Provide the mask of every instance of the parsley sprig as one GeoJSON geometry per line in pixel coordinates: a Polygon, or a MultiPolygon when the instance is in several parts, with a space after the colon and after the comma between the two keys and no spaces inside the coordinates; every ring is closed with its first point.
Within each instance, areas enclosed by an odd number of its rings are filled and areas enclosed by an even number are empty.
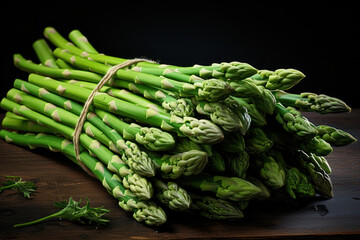
{"type": "Polygon", "coordinates": [[[1,184],[4,186],[0,187],[0,192],[7,189],[17,189],[19,193],[24,194],[22,195],[26,198],[31,198],[31,193],[35,192],[36,188],[36,186],[34,182],[28,181],[23,181],[21,177],[17,176],[5,176],[6,180],[7,181],[1,184]]]}

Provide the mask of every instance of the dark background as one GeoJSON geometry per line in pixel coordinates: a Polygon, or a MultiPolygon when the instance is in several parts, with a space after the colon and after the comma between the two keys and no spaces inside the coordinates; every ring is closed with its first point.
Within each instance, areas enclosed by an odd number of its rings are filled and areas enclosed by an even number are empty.
{"type": "Polygon", "coordinates": [[[241,61],[249,63],[259,69],[295,68],[303,72],[307,77],[290,91],[296,93],[304,91],[322,93],[341,98],[353,108],[360,107],[358,87],[357,83],[360,75],[359,59],[360,15],[359,7],[342,1],[333,1],[333,5],[325,1],[313,1],[317,4],[305,3],[278,4],[274,2],[266,4],[254,1],[250,4],[245,4],[241,1],[185,2],[145,2],[131,1],[127,3],[120,1],[49,1],[45,2],[29,1],[4,1],[0,7],[2,40],[1,49],[1,86],[0,97],[4,97],[16,77],[26,79],[26,74],[12,66],[12,54],[20,53],[26,58],[38,61],[32,49],[32,43],[43,36],[43,29],[48,26],[54,26],[65,38],[72,29],[79,29],[99,51],[107,54],[126,58],[143,57],[174,65],[210,64],[214,62],[231,61],[241,61]]]}

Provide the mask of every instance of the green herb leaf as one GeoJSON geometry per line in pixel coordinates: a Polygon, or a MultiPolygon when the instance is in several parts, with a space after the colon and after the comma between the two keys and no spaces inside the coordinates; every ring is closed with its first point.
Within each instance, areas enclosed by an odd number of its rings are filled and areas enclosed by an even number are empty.
{"type": "Polygon", "coordinates": [[[83,224],[90,224],[94,222],[98,225],[105,225],[110,220],[106,219],[103,219],[102,216],[111,211],[106,209],[102,207],[94,208],[90,207],[88,198],[86,205],[82,207],[80,206],[81,200],[78,202],[74,201],[70,196],[68,203],[67,201],[55,202],[54,206],[62,208],[60,211],[50,215],[30,222],[19,224],[14,225],[14,228],[26,226],[34,224],[50,219],[55,218],[59,218],[66,219],[70,221],[74,221],[79,222],[83,224]]]}
{"type": "Polygon", "coordinates": [[[30,194],[36,191],[36,184],[30,181],[23,181],[21,177],[17,176],[5,176],[6,180],[6,182],[2,183],[3,187],[0,187],[0,192],[1,192],[6,189],[17,189],[19,193],[24,194],[22,195],[26,198],[31,198],[30,194]]]}

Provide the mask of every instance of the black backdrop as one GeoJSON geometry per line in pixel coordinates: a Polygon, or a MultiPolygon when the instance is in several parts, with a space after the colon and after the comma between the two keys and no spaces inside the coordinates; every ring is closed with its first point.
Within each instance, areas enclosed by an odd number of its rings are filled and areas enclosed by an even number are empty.
{"type": "Polygon", "coordinates": [[[307,91],[327,94],[343,99],[352,107],[360,107],[357,80],[360,75],[359,59],[360,15],[359,7],[336,1],[336,5],[320,1],[315,4],[294,3],[283,5],[273,3],[264,5],[260,3],[245,4],[241,1],[190,2],[145,2],[131,1],[127,3],[123,1],[49,1],[45,2],[31,1],[7,1],[0,6],[1,16],[1,84],[0,97],[4,97],[15,78],[26,78],[26,74],[12,66],[12,54],[20,53],[27,58],[37,61],[31,45],[37,39],[43,37],[42,32],[45,27],[52,26],[65,36],[73,29],[79,29],[99,51],[112,55],[126,58],[143,57],[175,65],[211,64],[212,62],[233,61],[233,60],[247,62],[260,69],[295,68],[300,70],[306,75],[305,79],[290,91],[295,92],[307,91]]]}

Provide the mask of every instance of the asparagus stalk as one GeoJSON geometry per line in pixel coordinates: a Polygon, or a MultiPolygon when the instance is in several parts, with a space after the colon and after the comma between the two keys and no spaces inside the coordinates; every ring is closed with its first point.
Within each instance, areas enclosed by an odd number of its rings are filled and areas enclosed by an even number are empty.
{"type": "Polygon", "coordinates": [[[53,132],[51,130],[44,126],[38,125],[36,122],[30,121],[24,118],[20,118],[15,114],[11,112],[6,112],[6,114],[2,121],[2,127],[6,129],[11,130],[19,131],[24,132],[49,133],[53,132]]]}
{"type": "Polygon", "coordinates": [[[310,123],[306,118],[302,116],[302,114],[292,107],[287,107],[285,108],[282,104],[278,103],[276,104],[275,113],[275,119],[284,129],[286,131],[294,135],[298,140],[303,141],[309,140],[317,135],[317,131],[310,123]]]}
{"type": "MultiPolygon", "coordinates": [[[[176,72],[182,73],[188,75],[195,75],[207,79],[212,77],[216,78],[227,79],[235,80],[242,79],[249,77],[257,73],[257,69],[246,63],[236,62],[213,64],[209,66],[180,67],[154,63],[149,63],[143,62],[136,65],[142,67],[154,67],[170,69],[176,70],[176,72]]],[[[72,53],[80,56],[87,57],[95,61],[107,64],[114,65],[122,63],[126,61],[127,59],[98,54],[90,52],[85,51],[76,47],[71,44],[64,38],[52,27],[47,27],[44,31],[45,37],[53,43],[57,47],[66,49],[72,53]]]]}
{"type": "Polygon", "coordinates": [[[222,152],[231,153],[236,153],[245,151],[245,140],[240,131],[236,131],[238,132],[229,133],[226,135],[225,136],[224,141],[216,145],[222,152]]]}
{"type": "Polygon", "coordinates": [[[191,197],[187,192],[186,190],[182,188],[176,183],[171,181],[167,182],[165,182],[159,178],[155,178],[155,184],[154,184],[157,190],[156,198],[162,203],[170,208],[170,209],[178,211],[183,211],[189,208],[191,203],[191,197]]]}
{"type": "MultiPolygon", "coordinates": [[[[189,102],[182,99],[177,99],[171,96],[164,91],[150,86],[145,85],[118,79],[112,79],[108,82],[110,86],[124,88],[132,91],[136,93],[141,93],[144,97],[148,99],[157,101],[164,108],[168,110],[178,116],[193,116],[193,107],[189,103],[189,102]]],[[[36,73],[42,75],[55,78],[64,79],[69,79],[89,82],[94,83],[98,83],[102,78],[102,76],[98,74],[86,71],[78,70],[71,69],[68,65],[64,66],[66,68],[59,69],[55,69],[42,66],[32,63],[24,58],[19,54],[14,54],[14,62],[15,66],[22,70],[32,73],[36,73]]],[[[63,65],[67,63],[60,59],[62,62],[58,64],[63,65]]],[[[60,60],[58,58],[57,62],[60,60]]]]}
{"type": "Polygon", "coordinates": [[[265,184],[269,187],[273,189],[278,189],[282,187],[285,183],[285,171],[280,163],[272,156],[270,156],[266,154],[262,154],[255,157],[254,165],[255,165],[260,176],[263,180],[265,184]]]}
{"type": "Polygon", "coordinates": [[[57,64],[59,68],[64,69],[73,70],[74,68],[70,65],[61,59],[56,59],[56,64],[57,64]]]}
{"type": "Polygon", "coordinates": [[[357,139],[355,138],[349,133],[331,126],[323,125],[319,125],[315,127],[318,132],[318,136],[333,146],[338,147],[347,145],[353,143],[357,141],[357,139]]]}
{"type": "Polygon", "coordinates": [[[167,91],[156,88],[142,84],[139,84],[131,82],[118,79],[113,79],[109,81],[110,86],[127,89],[137,94],[143,95],[143,97],[152,101],[155,101],[165,109],[169,111],[169,113],[180,117],[193,116],[194,114],[194,108],[191,102],[185,98],[175,97],[169,94],[167,91]]]}
{"type": "Polygon", "coordinates": [[[31,61],[27,60],[20,54],[14,54],[13,57],[13,61],[15,66],[19,68],[21,70],[32,73],[35,73],[46,76],[51,77],[62,79],[73,79],[93,82],[98,83],[102,78],[102,76],[98,74],[87,71],[86,71],[71,69],[65,68],[67,69],[62,69],[52,68],[32,63],[31,61]]]}
{"type": "Polygon", "coordinates": [[[223,173],[225,170],[225,162],[219,151],[216,150],[211,147],[213,146],[208,145],[198,144],[188,139],[184,138],[177,138],[176,140],[176,144],[172,150],[173,152],[177,153],[181,153],[193,150],[197,150],[199,151],[206,152],[208,159],[207,163],[204,169],[204,171],[215,173],[223,173]]]}
{"type": "MultiPolygon", "coordinates": [[[[95,110],[97,114],[102,114],[101,117],[105,120],[105,115],[108,116],[107,124],[113,128],[106,127],[103,121],[93,113],[89,113],[87,119],[90,122],[105,133],[112,141],[111,149],[115,149],[118,148],[118,140],[121,147],[123,144],[123,139],[116,133],[118,132],[122,134],[124,139],[132,141],[135,140],[149,149],[155,151],[169,150],[175,144],[173,137],[168,133],[156,128],[141,127],[135,124],[130,125],[123,122],[113,115],[97,109],[95,110]]],[[[14,87],[15,87],[54,104],[58,106],[66,109],[77,115],[80,115],[83,108],[81,105],[76,102],[46,91],[46,90],[28,82],[17,79],[14,83],[14,87]]]]}
{"type": "MultiPolygon", "coordinates": [[[[166,216],[164,211],[154,203],[149,201],[143,201],[136,197],[134,195],[130,190],[124,187],[118,175],[112,173],[100,162],[96,158],[92,157],[85,151],[81,151],[80,155],[80,159],[97,178],[101,181],[103,185],[115,198],[119,200],[119,206],[127,211],[132,211],[135,219],[140,222],[144,222],[149,225],[160,225],[166,222],[166,216]]],[[[69,140],[56,136],[40,134],[36,135],[11,133],[5,130],[0,130],[0,137],[11,143],[24,146],[28,146],[28,145],[48,148],[51,150],[57,150],[62,152],[73,161],[77,163],[73,144],[69,140]]]]}
{"type": "Polygon", "coordinates": [[[250,98],[250,100],[260,112],[261,112],[272,115],[274,111],[276,103],[276,99],[274,95],[273,95],[271,91],[261,86],[262,87],[259,87],[260,94],[257,95],[250,98]]]}
{"type": "Polygon", "coordinates": [[[321,94],[310,93],[292,94],[282,91],[275,91],[274,94],[276,100],[285,106],[290,106],[295,108],[301,111],[308,111],[320,113],[324,114],[329,113],[338,113],[351,112],[351,108],[344,102],[340,99],[321,94]]]}
{"type": "Polygon", "coordinates": [[[226,157],[226,168],[232,176],[238,177],[244,179],[245,179],[250,163],[249,159],[249,155],[244,151],[242,151],[242,152],[226,154],[225,159],[226,157]]]}
{"type": "MultiPolygon", "coordinates": [[[[163,78],[149,74],[137,72],[130,70],[126,70],[120,69],[116,74],[118,78],[139,83],[143,83],[153,86],[196,96],[201,100],[215,101],[226,98],[233,90],[229,84],[217,79],[211,79],[206,81],[198,82],[194,84],[185,83],[173,80],[169,78],[163,78]]],[[[105,74],[109,69],[111,67],[104,65],[105,64],[110,64],[114,65],[122,63],[126,61],[126,59],[124,59],[91,53],[82,50],[72,45],[57,32],[54,28],[49,27],[44,30],[45,36],[56,46],[61,47],[54,50],[54,55],[80,68],[87,69],[91,71],[95,71],[101,74],[105,74]],[[79,57],[80,56],[85,57],[103,63],[101,64],[79,57]],[[59,49],[63,48],[76,55],[73,55],[59,49]]],[[[242,75],[246,71],[248,75],[252,75],[255,70],[250,65],[236,62],[229,64],[220,64],[223,71],[228,71],[230,75],[236,75],[233,70],[237,69],[242,75]],[[248,73],[249,69],[251,73],[248,73]]]]}
{"type": "Polygon", "coordinates": [[[217,220],[235,220],[240,219],[244,217],[243,213],[239,207],[234,203],[230,201],[206,195],[205,196],[199,195],[192,195],[193,203],[192,201],[191,210],[198,212],[203,216],[210,219],[217,220]]]}
{"type": "MultiPolygon", "coordinates": [[[[119,69],[116,73],[116,77],[125,80],[148,85],[155,87],[180,93],[189,94],[196,97],[200,100],[217,101],[226,98],[233,90],[230,85],[223,81],[215,79],[211,79],[206,81],[200,82],[193,84],[185,83],[166,78],[159,77],[149,74],[142,73],[129,70],[119,69]]],[[[63,50],[63,49],[58,48],[53,51],[55,56],[62,59],[70,64],[79,68],[95,72],[101,74],[106,74],[111,67],[100,63],[89,60],[80,56],[74,55],[63,50]]]]}
{"type": "MultiPolygon", "coordinates": [[[[137,174],[124,163],[118,156],[111,153],[105,149],[95,140],[90,138],[85,138],[88,142],[88,146],[101,146],[96,151],[99,153],[103,162],[106,163],[108,169],[113,172],[118,174],[121,177],[123,185],[127,188],[132,190],[135,196],[139,197],[139,199],[150,199],[153,193],[153,188],[150,182],[145,178],[137,174]]],[[[32,133],[53,133],[49,129],[36,123],[32,122],[35,125],[32,125],[32,133]],[[46,129],[48,131],[42,131],[41,127],[46,129]]],[[[26,129],[21,129],[22,126],[14,122],[9,129],[14,130],[20,130],[26,132],[26,129]]],[[[27,126],[30,121],[26,120],[22,120],[27,126]]]]}
{"type": "MultiPolygon", "coordinates": [[[[99,92],[106,93],[109,95],[128,102],[139,105],[144,107],[153,109],[154,111],[166,113],[167,111],[157,104],[147,99],[130,92],[124,89],[120,89],[114,88],[107,86],[103,86],[99,91],[99,92]]],[[[63,81],[65,82],[91,90],[95,89],[97,85],[93,83],[74,80],[71,80],[67,81],[63,81]]]]}
{"type": "Polygon", "coordinates": [[[37,56],[42,64],[45,66],[53,68],[58,68],[55,57],[52,54],[52,50],[48,45],[44,39],[39,39],[33,43],[33,49],[34,49],[37,56]]]}
{"type": "Polygon", "coordinates": [[[322,168],[319,164],[318,160],[313,154],[309,155],[302,151],[298,151],[296,158],[296,160],[298,163],[307,174],[311,181],[314,185],[316,192],[323,196],[331,198],[333,197],[333,186],[331,180],[329,176],[322,168]]]}
{"type": "Polygon", "coordinates": [[[262,93],[261,92],[259,88],[259,86],[257,86],[251,78],[247,78],[242,80],[237,81],[233,81],[229,82],[230,86],[234,89],[234,93],[230,94],[233,96],[240,97],[253,97],[258,95],[262,93]]]}
{"type": "Polygon", "coordinates": [[[315,196],[315,191],[314,187],[310,182],[306,175],[299,170],[298,168],[294,167],[289,167],[291,168],[285,170],[286,175],[285,180],[285,188],[288,193],[293,199],[298,198],[311,197],[315,196]]]}
{"type": "MultiPolygon", "coordinates": [[[[124,139],[132,141],[135,140],[149,149],[154,151],[169,150],[174,144],[174,138],[168,133],[156,128],[149,128],[137,126],[130,126],[119,119],[110,113],[106,113],[110,119],[105,123],[112,127],[112,128],[105,125],[103,121],[93,113],[89,113],[87,119],[90,122],[106,134],[111,140],[111,148],[116,151],[118,143],[122,146],[124,141],[118,133],[121,133],[124,139]]],[[[31,94],[39,97],[44,100],[66,109],[79,116],[81,114],[83,107],[76,102],[46,91],[46,90],[30,83],[16,79],[13,86],[31,94]]],[[[105,111],[95,110],[97,114],[105,111]]],[[[105,121],[104,115],[100,115],[105,121]]]]}
{"type": "MultiPolygon", "coordinates": [[[[134,66],[132,70],[145,73],[152,74],[158,76],[162,76],[174,79],[183,82],[193,83],[206,81],[204,79],[196,75],[190,75],[178,72],[178,69],[165,68],[165,69],[161,68],[149,67],[144,67],[134,66]]],[[[250,77],[245,79],[236,81],[229,81],[230,86],[235,90],[231,95],[242,97],[249,97],[257,95],[261,93],[257,86],[250,77]]]]}
{"type": "MultiPolygon", "coordinates": [[[[15,99],[22,102],[27,105],[20,105],[5,98],[1,102],[1,107],[9,111],[12,111],[22,115],[28,119],[45,125],[54,131],[61,134],[67,138],[72,140],[74,129],[59,122],[60,119],[68,118],[68,124],[72,124],[73,127],[77,120],[77,116],[71,116],[70,113],[58,108],[53,105],[50,109],[46,108],[47,103],[40,100],[31,99],[32,101],[26,100],[32,96],[25,97],[24,93],[18,98],[19,94],[14,91],[8,93],[8,97],[15,99]],[[31,108],[35,109],[53,117],[51,118],[47,117],[30,109],[31,108]],[[61,114],[66,112],[66,118],[61,114]]],[[[122,158],[126,163],[132,169],[137,173],[144,176],[153,176],[155,173],[155,167],[152,162],[145,153],[141,152],[134,143],[125,143],[124,140],[122,144],[117,144],[121,147],[122,158]]],[[[92,145],[92,141],[87,141],[88,137],[88,134],[93,137],[97,136],[98,134],[102,134],[101,132],[94,134],[96,128],[93,128],[92,130],[80,135],[80,143],[91,149],[91,151],[97,150],[102,145],[98,142],[92,145]]],[[[103,144],[109,146],[110,138],[103,144]]],[[[86,125],[84,124],[85,132],[86,130],[86,125]]],[[[101,158],[102,154],[98,153],[101,158]]],[[[116,166],[115,161],[113,166],[116,166]]],[[[107,159],[101,159],[105,161],[107,159]]]]}
{"type": "MultiPolygon", "coordinates": [[[[168,95],[167,94],[157,89],[147,86],[126,82],[128,81],[114,80],[113,78],[112,85],[128,89],[143,94],[145,98],[148,98],[152,100],[159,100],[158,102],[166,109],[170,111],[170,113],[182,117],[189,116],[193,116],[193,108],[187,99],[179,98],[181,99],[176,99],[170,96],[166,98],[164,95],[168,95]]],[[[70,32],[69,37],[79,48],[89,53],[98,53],[83,34],[78,30],[74,30],[70,32]]],[[[197,81],[204,81],[198,77],[194,76],[190,76],[183,74],[177,73],[173,71],[160,73],[163,70],[154,68],[147,68],[153,70],[159,70],[157,74],[153,72],[149,72],[145,71],[145,73],[149,73],[158,76],[162,76],[181,81],[185,82],[194,83],[197,81]]],[[[133,67],[132,70],[137,71],[139,67],[133,67]]],[[[137,99],[136,102],[130,101],[138,104],[141,99],[137,99]]],[[[118,89],[115,93],[120,91],[118,89]]],[[[116,95],[121,98],[119,94],[116,95]]]]}
{"type": "MultiPolygon", "coordinates": [[[[221,141],[223,138],[223,133],[216,125],[209,121],[204,119],[199,120],[191,117],[186,117],[182,118],[159,112],[117,99],[106,94],[96,94],[93,103],[95,107],[118,114],[125,117],[129,117],[135,120],[147,123],[154,126],[159,127],[167,131],[172,131],[182,135],[184,135],[197,142],[212,144],[221,141]]],[[[86,89],[66,83],[57,81],[52,79],[33,74],[29,75],[29,82],[39,86],[43,87],[52,92],[59,94],[77,101],[85,102],[92,91],[86,89]]]]}
{"type": "Polygon", "coordinates": [[[256,74],[250,77],[256,82],[260,85],[262,85],[268,89],[273,90],[285,90],[289,89],[301,81],[305,76],[303,73],[297,70],[293,69],[278,69],[275,71],[261,70],[256,74]]]}
{"type": "Polygon", "coordinates": [[[241,126],[241,124],[240,120],[236,114],[228,107],[226,105],[219,102],[213,102],[199,101],[196,105],[196,111],[200,114],[209,116],[210,119],[216,124],[221,127],[224,131],[231,132],[238,130],[241,126]]]}
{"type": "Polygon", "coordinates": [[[242,115],[244,115],[246,125],[249,129],[251,123],[252,126],[257,127],[265,126],[267,123],[266,117],[264,113],[258,110],[258,108],[252,103],[248,103],[245,99],[232,96],[225,100],[225,104],[226,104],[234,109],[234,111],[238,113],[239,114],[241,114],[244,108],[246,109],[246,113],[242,115]],[[247,116],[248,114],[250,117],[249,119],[247,116]]]}
{"type": "Polygon", "coordinates": [[[86,37],[78,30],[72,30],[68,35],[70,40],[79,48],[90,53],[98,53],[96,49],[91,45],[86,37]]]}
{"type": "Polygon", "coordinates": [[[150,74],[157,76],[163,76],[169,78],[174,79],[178,81],[192,83],[201,82],[205,80],[195,75],[190,75],[178,72],[175,70],[167,68],[166,69],[153,67],[142,67],[136,66],[131,69],[134,71],[150,74]]]}
{"type": "Polygon", "coordinates": [[[261,192],[261,189],[249,182],[240,178],[234,177],[218,176],[214,176],[203,173],[187,177],[179,179],[180,183],[200,190],[206,192],[210,192],[214,193],[218,197],[224,199],[235,201],[241,201],[248,200],[254,197],[261,192]]]}
{"type": "Polygon", "coordinates": [[[266,152],[273,147],[273,142],[268,137],[264,131],[260,128],[250,128],[245,137],[245,150],[251,155],[260,155],[266,152]]]}
{"type": "Polygon", "coordinates": [[[218,175],[223,175],[226,169],[226,165],[225,160],[220,152],[221,151],[215,150],[213,148],[212,155],[209,159],[204,171],[212,173],[218,175]]]}
{"type": "Polygon", "coordinates": [[[147,151],[149,155],[154,162],[157,167],[163,178],[168,179],[176,179],[182,176],[187,176],[196,175],[202,172],[206,165],[208,161],[208,156],[204,151],[194,150],[191,150],[183,152],[174,154],[161,154],[154,152],[147,151]]]}
{"type": "Polygon", "coordinates": [[[124,139],[132,141],[134,140],[138,143],[142,145],[147,149],[153,151],[164,151],[169,150],[175,145],[175,141],[172,135],[168,133],[157,128],[151,127],[152,128],[147,127],[143,127],[137,124],[133,123],[129,124],[121,120],[111,113],[104,111],[100,109],[95,109],[95,113],[102,118],[104,122],[113,128],[118,132],[121,133],[124,139]]]}

